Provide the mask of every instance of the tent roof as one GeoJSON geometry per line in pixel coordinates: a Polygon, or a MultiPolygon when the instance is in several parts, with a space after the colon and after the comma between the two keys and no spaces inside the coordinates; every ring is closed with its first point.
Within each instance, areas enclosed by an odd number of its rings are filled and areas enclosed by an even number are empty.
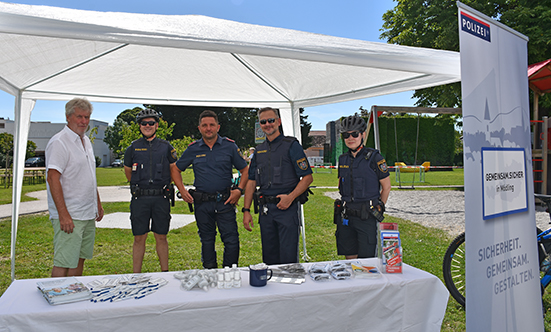
{"type": "Polygon", "coordinates": [[[540,94],[551,92],[551,59],[547,60],[533,64],[528,67],[528,71],[529,85],[531,89],[540,94]]]}
{"type": "Polygon", "coordinates": [[[279,107],[292,105],[297,108],[371,97],[460,81],[459,53],[455,52],[401,46],[348,39],[284,29],[247,24],[195,15],[174,16],[89,11],[5,3],[0,2],[0,89],[14,95],[21,91],[23,98],[32,99],[67,100],[77,96],[86,96],[92,101],[106,102],[253,107],[268,106],[279,107]]]}

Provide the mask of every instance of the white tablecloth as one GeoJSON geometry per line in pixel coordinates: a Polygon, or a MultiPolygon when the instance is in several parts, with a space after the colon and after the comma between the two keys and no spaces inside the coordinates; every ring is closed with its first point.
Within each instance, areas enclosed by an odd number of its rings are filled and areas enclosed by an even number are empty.
{"type": "MultiPolygon", "coordinates": [[[[155,273],[150,275],[164,278],[170,282],[155,293],[138,300],[133,299],[112,303],[94,303],[86,301],[54,306],[48,304],[36,287],[36,282],[43,279],[15,280],[0,298],[0,331],[68,331],[72,332],[97,331],[265,331],[422,331],[440,331],[448,299],[448,291],[438,278],[428,273],[404,264],[402,274],[383,275],[381,279],[363,279],[355,278],[343,281],[335,280],[316,282],[307,277],[306,282],[298,285],[269,282],[267,286],[256,288],[248,285],[248,270],[242,269],[243,287],[230,289],[211,289],[207,292],[199,289],[188,291],[180,290],[180,281],[174,278],[172,273],[155,273]]],[[[89,276],[77,278],[86,283],[103,276],[89,276]]],[[[364,260],[375,265],[376,259],[364,260]]]]}

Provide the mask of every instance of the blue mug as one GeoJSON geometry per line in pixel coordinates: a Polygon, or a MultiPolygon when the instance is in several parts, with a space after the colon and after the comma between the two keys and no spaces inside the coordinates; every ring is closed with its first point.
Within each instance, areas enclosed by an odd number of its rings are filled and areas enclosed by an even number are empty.
{"type": "Polygon", "coordinates": [[[266,286],[268,280],[270,280],[272,276],[272,270],[267,268],[263,269],[253,269],[249,268],[249,282],[251,286],[258,287],[266,286]]]}

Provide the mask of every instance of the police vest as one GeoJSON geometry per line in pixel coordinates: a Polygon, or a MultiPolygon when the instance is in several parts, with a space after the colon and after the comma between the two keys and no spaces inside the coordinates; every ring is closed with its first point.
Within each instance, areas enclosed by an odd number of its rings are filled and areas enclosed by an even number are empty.
{"type": "Polygon", "coordinates": [[[295,171],[294,165],[289,156],[289,151],[296,138],[284,136],[282,139],[275,143],[268,144],[268,140],[257,146],[255,156],[257,168],[255,176],[256,183],[262,192],[271,195],[290,193],[296,186],[300,180],[295,171]]]}
{"type": "Polygon", "coordinates": [[[338,175],[340,179],[339,190],[343,201],[350,202],[363,202],[371,200],[377,200],[380,195],[380,185],[378,176],[372,165],[373,160],[378,151],[371,148],[364,147],[354,159],[349,152],[339,157],[339,166],[338,175]]]}
{"type": "Polygon", "coordinates": [[[142,138],[132,142],[131,148],[132,158],[132,165],[131,184],[137,184],[140,188],[147,189],[160,189],[167,185],[171,182],[170,165],[169,161],[167,157],[171,151],[170,144],[166,141],[155,137],[152,141],[148,141],[142,138]]]}

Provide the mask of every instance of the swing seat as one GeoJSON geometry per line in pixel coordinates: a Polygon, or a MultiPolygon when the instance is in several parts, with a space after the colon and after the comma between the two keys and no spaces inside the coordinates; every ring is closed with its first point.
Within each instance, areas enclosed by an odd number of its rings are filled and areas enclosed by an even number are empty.
{"type": "Polygon", "coordinates": [[[420,166],[407,166],[405,163],[401,162],[395,162],[395,166],[400,168],[400,172],[403,173],[419,173],[421,167],[423,167],[424,171],[425,172],[429,170],[430,170],[430,162],[426,161],[420,166]]]}

